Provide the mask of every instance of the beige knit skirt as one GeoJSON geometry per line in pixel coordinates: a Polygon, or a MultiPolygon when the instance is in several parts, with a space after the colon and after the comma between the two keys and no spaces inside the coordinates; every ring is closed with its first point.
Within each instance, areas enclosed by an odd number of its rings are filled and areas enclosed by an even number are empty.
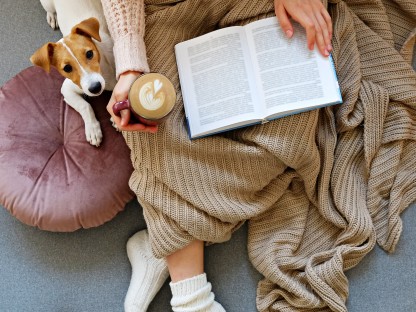
{"type": "Polygon", "coordinates": [[[273,0],[146,0],[146,45],[151,70],[165,74],[173,81],[179,95],[176,108],[168,121],[161,126],[156,134],[138,133],[124,133],[134,167],[130,184],[144,210],[154,253],[157,257],[163,257],[185,246],[194,239],[210,242],[225,242],[244,221],[249,221],[248,251],[252,263],[264,276],[258,287],[257,306],[259,311],[346,311],[345,303],[348,295],[348,284],[344,271],[354,266],[378,243],[388,251],[392,251],[401,233],[400,213],[416,198],[416,75],[410,64],[415,37],[409,36],[416,25],[416,1],[334,1],[327,6],[334,22],[333,53],[344,101],[342,105],[299,114],[263,124],[191,141],[187,132],[174,51],[175,44],[219,28],[242,24],[274,14],[273,0]]]}

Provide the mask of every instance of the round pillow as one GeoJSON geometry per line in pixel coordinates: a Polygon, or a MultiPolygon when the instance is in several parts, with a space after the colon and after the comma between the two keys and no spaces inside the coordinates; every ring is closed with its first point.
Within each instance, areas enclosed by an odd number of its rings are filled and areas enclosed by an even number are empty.
{"type": "Polygon", "coordinates": [[[96,227],[113,218],[134,196],[127,183],[133,170],[130,159],[129,150],[121,134],[112,127],[106,107],[110,96],[109,91],[97,98],[88,98],[100,123],[103,134],[103,141],[99,147],[92,146],[86,141],[84,123],[80,115],[64,102],[60,89],[64,78],[52,69],[50,74],[37,67],[30,67],[13,78],[0,89],[0,202],[11,214],[24,223],[44,230],[66,232],[84,228],[96,227]]]}

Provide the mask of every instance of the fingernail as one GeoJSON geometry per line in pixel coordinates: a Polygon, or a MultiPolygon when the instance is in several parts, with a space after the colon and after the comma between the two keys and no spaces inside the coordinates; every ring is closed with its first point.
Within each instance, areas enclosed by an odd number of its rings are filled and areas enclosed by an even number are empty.
{"type": "Polygon", "coordinates": [[[327,56],[329,56],[329,52],[325,49],[324,51],[324,55],[327,56]]]}
{"type": "Polygon", "coordinates": [[[333,48],[331,44],[328,44],[327,49],[328,51],[332,51],[333,48]]]}
{"type": "Polygon", "coordinates": [[[287,30],[286,33],[287,37],[290,38],[292,37],[293,33],[293,31],[291,30],[287,30]]]}

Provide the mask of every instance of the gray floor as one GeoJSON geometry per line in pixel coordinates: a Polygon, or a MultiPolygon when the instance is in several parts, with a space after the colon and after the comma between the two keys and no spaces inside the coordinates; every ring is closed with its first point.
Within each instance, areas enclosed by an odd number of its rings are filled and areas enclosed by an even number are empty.
{"type": "MultiPolygon", "coordinates": [[[[125,244],[129,236],[145,226],[141,209],[135,200],[122,212],[111,221],[97,228],[69,233],[50,233],[24,225],[14,218],[4,209],[0,207],[0,312],[73,312],[122,312],[122,304],[130,277],[130,268],[125,251],[125,244]]],[[[404,231],[394,254],[389,255],[377,248],[356,267],[347,273],[350,281],[350,294],[348,305],[350,312],[406,312],[416,311],[416,207],[414,203],[403,215],[404,231]]],[[[21,70],[29,66],[29,56],[44,42],[57,40],[61,33],[51,30],[45,20],[45,14],[38,1],[16,0],[0,0],[0,86],[21,70]]],[[[206,257],[207,271],[218,299],[229,312],[255,311],[256,283],[260,277],[249,264],[246,251],[246,227],[242,227],[228,243],[207,247],[206,257]]],[[[170,291],[166,283],[148,311],[169,311],[170,291]]]]}

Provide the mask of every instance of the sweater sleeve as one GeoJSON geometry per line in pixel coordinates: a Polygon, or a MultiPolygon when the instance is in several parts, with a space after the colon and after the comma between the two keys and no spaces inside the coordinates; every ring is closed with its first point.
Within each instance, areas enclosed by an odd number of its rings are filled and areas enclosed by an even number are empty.
{"type": "Polygon", "coordinates": [[[144,0],[102,0],[103,11],[107,22],[108,28],[114,42],[114,47],[113,49],[116,67],[116,79],[124,72],[131,70],[142,72],[149,72],[149,67],[146,55],[146,49],[144,41],[145,21],[144,0]]]}

